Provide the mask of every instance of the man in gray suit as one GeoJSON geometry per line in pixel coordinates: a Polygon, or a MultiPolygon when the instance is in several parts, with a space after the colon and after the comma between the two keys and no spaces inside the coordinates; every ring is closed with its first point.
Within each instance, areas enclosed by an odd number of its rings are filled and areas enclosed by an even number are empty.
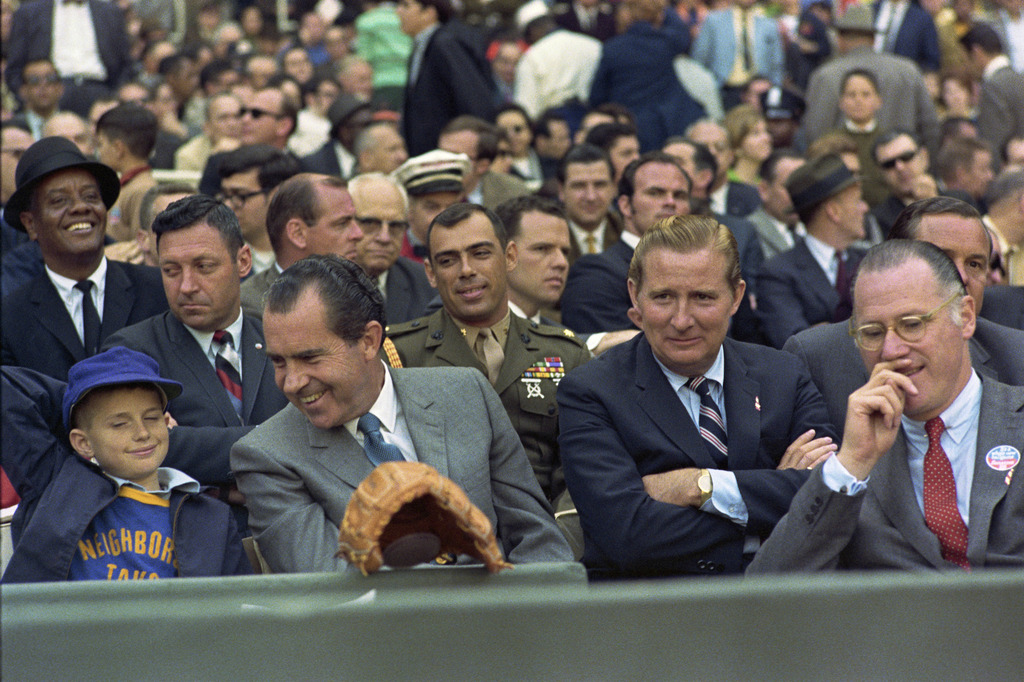
{"type": "Polygon", "coordinates": [[[988,378],[982,380],[972,368],[968,344],[976,323],[976,306],[952,261],[937,248],[923,241],[889,241],[872,248],[862,262],[855,287],[854,329],[864,364],[872,369],[869,381],[850,396],[844,440],[837,454],[815,469],[749,567],[749,574],[830,569],[943,569],[1024,566],[1024,481],[1013,475],[1024,448],[1024,387],[1011,387],[988,378]]]}
{"type": "Polygon", "coordinates": [[[490,519],[506,558],[513,563],[572,560],[572,554],[560,533],[519,440],[497,395],[480,372],[469,368],[387,369],[379,357],[386,323],[381,294],[356,264],[333,256],[314,256],[296,263],[279,276],[268,293],[264,318],[268,355],[275,366],[277,383],[291,404],[232,448],[231,463],[250,512],[250,526],[271,569],[277,572],[334,571],[346,565],[336,557],[338,530],[352,492],[376,465],[363,447],[364,433],[376,433],[404,459],[427,463],[462,487],[471,501],[490,519]]]}
{"type": "Polygon", "coordinates": [[[912,130],[934,154],[937,149],[939,138],[939,124],[935,108],[920,69],[910,59],[873,50],[875,30],[870,6],[853,4],[834,24],[838,34],[838,54],[820,66],[811,74],[805,95],[807,108],[802,123],[809,144],[840,124],[841,113],[838,106],[841,84],[847,73],[854,68],[864,68],[875,74],[883,104],[876,118],[879,128],[885,130],[912,130]]]}
{"type": "Polygon", "coordinates": [[[266,217],[267,233],[277,261],[269,268],[245,281],[241,288],[241,304],[246,314],[259,319],[263,313],[263,298],[273,282],[285,268],[307,256],[317,254],[335,254],[351,260],[356,258],[358,244],[364,235],[355,217],[355,209],[345,181],[337,177],[312,173],[300,173],[281,183],[270,202],[266,217]]]}
{"type": "Polygon", "coordinates": [[[1024,135],[1024,75],[1014,70],[1006,54],[1004,45],[995,29],[984,23],[977,23],[960,40],[967,54],[975,76],[981,79],[981,88],[978,106],[978,123],[979,135],[990,142],[994,149],[1002,150],[1009,139],[1024,135]]]}
{"type": "MultiPolygon", "coordinates": [[[[976,210],[964,202],[948,197],[936,197],[911,204],[901,214],[889,235],[890,239],[913,239],[929,242],[941,248],[954,262],[978,310],[982,307],[991,256],[991,240],[976,210]]],[[[831,422],[841,431],[846,420],[847,400],[851,393],[868,380],[868,373],[861,361],[847,323],[842,322],[808,328],[790,338],[782,348],[799,356],[808,364],[814,382],[827,402],[831,422]]],[[[974,368],[979,374],[1013,385],[1024,385],[1024,333],[980,318],[973,336],[968,342],[974,368]]]]}

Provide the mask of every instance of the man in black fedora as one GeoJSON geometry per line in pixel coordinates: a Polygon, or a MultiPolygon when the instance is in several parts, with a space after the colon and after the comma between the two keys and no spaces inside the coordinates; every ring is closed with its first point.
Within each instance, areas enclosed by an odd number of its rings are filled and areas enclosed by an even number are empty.
{"type": "Polygon", "coordinates": [[[770,343],[779,349],[795,333],[818,324],[842,321],[849,318],[852,308],[851,283],[863,252],[849,247],[864,236],[864,216],[868,209],[862,198],[860,180],[847,167],[838,155],[828,154],[805,164],[792,173],[785,183],[795,211],[807,229],[807,235],[792,247],[765,262],[758,274],[758,315],[770,343]]]}
{"type": "Polygon", "coordinates": [[[27,148],[16,168],[16,188],[4,208],[4,219],[12,226],[27,233],[41,248],[45,271],[3,299],[0,315],[0,350],[3,364],[27,367],[65,381],[71,365],[95,353],[106,338],[117,330],[168,309],[158,269],[110,261],[103,254],[108,210],[121,192],[117,175],[109,166],[87,159],[69,139],[48,136],[27,148]]]}

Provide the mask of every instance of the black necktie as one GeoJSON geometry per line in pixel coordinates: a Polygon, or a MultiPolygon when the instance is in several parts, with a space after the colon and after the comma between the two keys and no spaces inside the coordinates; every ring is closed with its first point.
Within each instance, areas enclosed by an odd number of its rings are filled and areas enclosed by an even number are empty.
{"type": "Polygon", "coordinates": [[[83,346],[85,350],[86,356],[92,356],[97,352],[100,338],[100,318],[91,295],[93,284],[92,280],[84,280],[76,283],[74,287],[83,293],[82,309],[83,313],[83,346]]]}
{"type": "Polygon", "coordinates": [[[752,75],[752,58],[750,48],[750,40],[748,24],[749,16],[746,11],[741,11],[742,34],[743,50],[744,68],[748,75],[752,75]]]}

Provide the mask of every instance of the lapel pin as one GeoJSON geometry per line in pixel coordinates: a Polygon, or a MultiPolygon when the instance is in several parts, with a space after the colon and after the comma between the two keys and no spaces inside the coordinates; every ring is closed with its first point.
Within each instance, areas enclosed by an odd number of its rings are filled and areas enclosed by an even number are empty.
{"type": "Polygon", "coordinates": [[[261,343],[257,343],[256,342],[255,347],[258,350],[262,350],[263,348],[263,344],[261,343]]]}
{"type": "Polygon", "coordinates": [[[760,412],[761,408],[759,400],[759,396],[755,396],[755,403],[754,403],[756,411],[760,412]]]}
{"type": "Polygon", "coordinates": [[[986,464],[992,469],[996,471],[1011,471],[1019,462],[1021,458],[1021,454],[1018,449],[1010,445],[999,445],[989,450],[985,457],[986,464]]]}

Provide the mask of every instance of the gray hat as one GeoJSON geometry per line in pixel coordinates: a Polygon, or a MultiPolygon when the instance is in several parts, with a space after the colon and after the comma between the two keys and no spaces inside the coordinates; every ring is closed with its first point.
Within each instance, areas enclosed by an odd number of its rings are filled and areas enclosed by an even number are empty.
{"type": "Polygon", "coordinates": [[[337,136],[338,129],[351,117],[357,112],[365,108],[369,110],[373,106],[368,102],[362,101],[353,95],[348,93],[341,93],[328,108],[327,117],[331,125],[330,132],[332,138],[337,136]]]}
{"type": "Polygon", "coordinates": [[[404,186],[410,197],[439,192],[461,192],[463,179],[470,169],[470,162],[468,156],[441,150],[432,151],[409,159],[393,172],[393,177],[404,186]]]}
{"type": "Polygon", "coordinates": [[[793,172],[784,184],[798,215],[810,209],[846,188],[858,182],[857,178],[849,169],[837,154],[828,154],[807,162],[793,172]]]}
{"type": "Polygon", "coordinates": [[[867,5],[863,4],[853,4],[847,8],[846,12],[835,20],[834,25],[835,29],[840,32],[851,32],[870,33],[874,34],[876,31],[871,8],[867,5]]]}

